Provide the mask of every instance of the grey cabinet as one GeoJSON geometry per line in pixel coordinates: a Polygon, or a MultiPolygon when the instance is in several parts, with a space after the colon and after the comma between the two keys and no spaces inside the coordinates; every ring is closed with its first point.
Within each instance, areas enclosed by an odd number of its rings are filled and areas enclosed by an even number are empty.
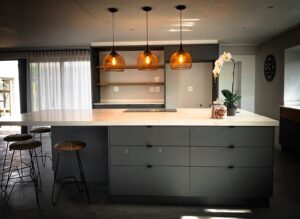
{"type": "Polygon", "coordinates": [[[149,164],[157,166],[189,166],[189,147],[177,147],[155,146],[151,147],[143,146],[110,146],[110,165],[145,165],[149,164]]]}
{"type": "Polygon", "coordinates": [[[168,127],[154,126],[156,127],[148,126],[129,126],[125,127],[110,127],[109,141],[110,145],[157,145],[180,146],[189,146],[189,127],[180,127],[172,126],[168,127]]]}
{"type": "Polygon", "coordinates": [[[115,195],[154,196],[178,196],[188,198],[214,198],[218,199],[227,198],[269,198],[272,194],[272,173],[273,161],[272,152],[274,133],[274,127],[197,127],[171,126],[139,127],[134,126],[130,127],[109,127],[109,155],[110,177],[110,194],[115,195]]]}
{"type": "Polygon", "coordinates": [[[164,196],[187,196],[189,193],[189,167],[154,167],[150,168],[146,166],[111,166],[111,184],[110,190],[112,195],[141,195],[164,196]]]}
{"type": "Polygon", "coordinates": [[[229,166],[250,167],[272,167],[272,147],[214,147],[210,146],[206,147],[196,147],[192,146],[190,149],[190,166],[221,166],[225,167],[229,166]]]}
{"type": "Polygon", "coordinates": [[[272,168],[239,168],[217,167],[190,167],[190,196],[205,197],[239,198],[262,197],[267,197],[271,196],[272,192],[272,168]]]}
{"type": "Polygon", "coordinates": [[[227,146],[231,145],[238,146],[272,146],[274,143],[273,131],[274,127],[230,127],[226,126],[224,127],[191,127],[190,134],[190,142],[191,146],[227,146]]]}

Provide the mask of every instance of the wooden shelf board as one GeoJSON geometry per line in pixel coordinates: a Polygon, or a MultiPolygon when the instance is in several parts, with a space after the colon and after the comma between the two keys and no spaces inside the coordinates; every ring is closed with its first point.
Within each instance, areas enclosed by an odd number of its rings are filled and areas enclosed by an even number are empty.
{"type": "Polygon", "coordinates": [[[120,85],[118,86],[127,85],[163,85],[166,83],[162,82],[100,82],[102,83],[97,83],[98,86],[107,86],[120,85]]]}
{"type": "Polygon", "coordinates": [[[0,90],[0,93],[9,93],[11,91],[9,90],[0,90]]]}
{"type": "MultiPolygon", "coordinates": [[[[137,66],[133,65],[129,65],[124,67],[126,68],[124,69],[137,69],[137,66]]],[[[110,72],[110,70],[104,70],[103,66],[97,66],[97,68],[105,71],[106,72],[110,72]]],[[[164,69],[165,66],[163,65],[158,65],[158,69],[164,69]]],[[[147,70],[150,71],[152,70],[147,70]]],[[[145,71],[147,71],[146,69],[145,71]]]]}

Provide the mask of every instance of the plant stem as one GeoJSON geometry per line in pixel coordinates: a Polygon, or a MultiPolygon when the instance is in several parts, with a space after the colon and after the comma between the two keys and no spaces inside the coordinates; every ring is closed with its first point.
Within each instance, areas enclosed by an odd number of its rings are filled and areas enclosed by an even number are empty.
{"type": "Polygon", "coordinates": [[[235,63],[234,59],[231,59],[231,61],[232,61],[234,65],[233,70],[233,75],[232,88],[232,94],[234,91],[234,87],[235,73],[235,63]]]}

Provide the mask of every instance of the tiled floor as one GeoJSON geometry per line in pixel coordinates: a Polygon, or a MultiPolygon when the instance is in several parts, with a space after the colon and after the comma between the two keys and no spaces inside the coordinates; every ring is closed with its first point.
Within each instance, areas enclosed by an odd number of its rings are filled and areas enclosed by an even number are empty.
{"type": "MultiPolygon", "coordinates": [[[[50,167],[51,163],[48,159],[46,168],[42,168],[43,190],[40,196],[41,209],[38,209],[35,200],[34,191],[32,185],[30,184],[17,187],[7,207],[0,205],[0,219],[12,218],[17,219],[53,218],[58,219],[62,218],[111,219],[182,219],[204,219],[208,218],[213,219],[245,218],[296,219],[300,219],[300,159],[287,154],[276,151],[274,153],[275,162],[274,171],[274,197],[271,199],[270,208],[248,208],[253,212],[249,213],[207,213],[203,207],[199,206],[167,206],[114,204],[110,203],[107,193],[107,189],[93,183],[88,184],[92,201],[92,205],[88,205],[86,198],[84,193],[78,193],[75,186],[66,187],[56,207],[51,206],[51,193],[53,173],[50,167]]],[[[48,150],[50,150],[50,138],[45,136],[43,140],[48,150]]],[[[3,157],[3,142],[1,137],[0,148],[1,168],[3,157]]],[[[2,132],[0,135],[8,134],[2,132]]]]}

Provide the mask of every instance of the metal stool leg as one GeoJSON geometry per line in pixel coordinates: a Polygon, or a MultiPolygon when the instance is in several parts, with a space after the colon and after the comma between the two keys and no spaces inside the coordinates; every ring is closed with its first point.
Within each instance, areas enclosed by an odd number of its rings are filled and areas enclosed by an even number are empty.
{"type": "Polygon", "coordinates": [[[39,192],[43,191],[42,190],[42,183],[40,171],[39,164],[37,157],[36,149],[33,149],[34,155],[36,161],[38,174],[37,173],[39,180],[39,192]]]}
{"type": "Polygon", "coordinates": [[[1,183],[1,191],[3,188],[3,180],[4,176],[5,166],[7,155],[9,144],[9,142],[7,142],[7,145],[4,158],[2,170],[1,183]]]}
{"type": "Polygon", "coordinates": [[[57,202],[61,192],[63,186],[60,186],[60,188],[57,196],[55,197],[57,198],[54,198],[55,188],[57,177],[58,168],[59,162],[59,152],[57,155],[56,168],[55,166],[54,177],[52,191],[52,197],[51,199],[52,205],[56,205],[57,202]]]}
{"type": "Polygon", "coordinates": [[[10,179],[12,165],[15,151],[13,149],[13,152],[10,163],[7,180],[6,183],[4,190],[4,196],[3,201],[4,199],[4,204],[8,204],[8,202],[12,193],[14,186],[13,187],[10,192],[7,198],[7,190],[10,179]]]}
{"type": "MultiPolygon", "coordinates": [[[[39,192],[38,179],[37,179],[38,177],[36,173],[35,168],[33,152],[32,150],[28,150],[29,152],[31,165],[30,170],[30,175],[32,180],[34,184],[36,200],[38,207],[40,206],[39,203],[39,199],[38,194],[39,192]]],[[[39,164],[37,163],[36,163],[37,165],[39,164]]]]}
{"type": "Polygon", "coordinates": [[[85,177],[84,174],[84,172],[81,161],[79,151],[76,151],[77,158],[78,162],[79,168],[81,179],[82,182],[85,188],[86,193],[89,205],[90,203],[91,205],[91,203],[88,190],[85,177]]]}

